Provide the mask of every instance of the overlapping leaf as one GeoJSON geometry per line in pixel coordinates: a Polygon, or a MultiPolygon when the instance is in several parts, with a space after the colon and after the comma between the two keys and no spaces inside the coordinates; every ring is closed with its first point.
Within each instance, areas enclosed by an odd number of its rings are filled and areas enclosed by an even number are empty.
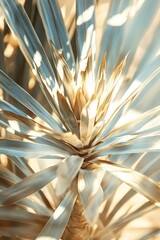
{"type": "Polygon", "coordinates": [[[35,114],[37,115],[46,122],[47,122],[49,126],[56,130],[56,129],[61,131],[61,128],[46,110],[31,96],[23,89],[6,75],[1,71],[0,72],[0,85],[6,92],[12,96],[18,101],[25,105],[28,108],[35,114]]]}
{"type": "Polygon", "coordinates": [[[41,189],[42,188],[56,177],[56,172],[57,166],[53,166],[46,169],[42,170],[39,172],[27,177],[23,180],[19,182],[7,189],[2,191],[0,197],[0,204],[3,205],[8,205],[12,204],[21,199],[41,189]]]}
{"type": "Polygon", "coordinates": [[[76,189],[75,186],[73,190],[68,192],[59,205],[49,220],[40,233],[36,239],[39,240],[43,239],[43,237],[51,237],[52,239],[59,240],[61,237],[64,231],[72,211],[76,199],[77,193],[76,194],[76,189]]]}
{"type": "MultiPolygon", "coordinates": [[[[9,207],[1,206],[0,211],[0,235],[12,238],[47,239],[61,239],[70,217],[69,227],[81,224],[82,236],[84,227],[91,238],[102,239],[119,238],[128,223],[154,209],[160,205],[159,169],[158,168],[160,144],[159,106],[153,104],[154,96],[148,97],[148,102],[144,104],[145,95],[149,94],[151,87],[159,83],[159,54],[157,45],[152,50],[152,37],[155,45],[158,41],[158,24],[153,17],[157,11],[158,1],[151,3],[147,0],[129,3],[124,1],[114,1],[106,3],[109,10],[104,26],[105,30],[101,45],[99,60],[95,62],[95,7],[100,5],[101,1],[96,2],[92,0],[76,1],[76,37],[74,36],[71,47],[60,9],[57,1],[33,1],[25,5],[32,7],[31,20],[41,17],[49,45],[44,43],[45,52],[23,8],[17,0],[0,0],[0,6],[8,25],[17,38],[20,47],[31,67],[32,72],[40,82],[41,89],[50,106],[49,110],[51,114],[35,99],[1,71],[0,76],[0,85],[4,91],[20,102],[20,104],[32,112],[36,117],[35,119],[6,101],[0,99],[0,125],[8,132],[2,131],[2,138],[0,142],[0,153],[8,155],[8,159],[2,155],[2,162],[0,168],[0,204],[9,207]],[[81,211],[89,224],[93,226],[92,233],[88,230],[87,226],[76,218],[74,204],[81,200],[82,206],[81,211]],[[35,173],[30,166],[35,163],[45,169],[35,173]],[[135,118],[128,121],[126,113],[132,114],[134,107],[135,118]],[[52,55],[51,65],[47,57],[48,45],[52,55]],[[100,70],[96,76],[95,72],[95,63],[100,70]],[[56,160],[57,166],[48,167],[52,162],[56,160]],[[135,202],[136,196],[140,197],[139,206],[135,202]],[[139,114],[139,104],[144,106],[139,114]],[[134,27],[139,25],[136,36],[134,27]],[[121,199],[116,200],[117,194],[121,194],[121,199]],[[131,35],[134,40],[131,48],[131,35]],[[123,57],[130,51],[128,58],[123,57]],[[147,36],[151,36],[144,45],[147,36]],[[78,59],[76,67],[74,57],[78,59]],[[15,135],[22,138],[17,141],[15,135]],[[9,217],[9,209],[13,213],[9,217]],[[103,211],[99,214],[100,206],[103,211]],[[148,12],[151,6],[153,11],[148,12]],[[72,225],[73,220],[78,222],[72,225]],[[31,157],[33,162],[27,160],[31,157]],[[10,136],[15,139],[10,141],[10,136]],[[121,189],[125,186],[128,190],[121,189]],[[142,25],[138,24],[141,19],[142,25]],[[76,40],[76,50],[74,45],[76,40]],[[102,58],[101,64],[98,62],[102,58]],[[145,68],[145,64],[150,67],[145,68]],[[12,227],[16,223],[16,228],[12,227]]],[[[4,58],[0,63],[4,70],[4,58]]],[[[76,231],[74,227],[66,231],[76,231]]],[[[34,93],[40,89],[35,86],[34,93]]],[[[151,232],[147,237],[155,234],[151,232]]],[[[0,44],[0,53],[3,48],[0,44]]],[[[37,94],[36,99],[41,100],[37,94]]],[[[84,235],[85,240],[89,238],[84,235]]]]}
{"type": "Polygon", "coordinates": [[[78,189],[80,197],[83,207],[85,216],[88,221],[92,224],[94,224],[98,217],[99,209],[100,206],[103,200],[103,192],[99,182],[95,175],[91,172],[93,171],[80,170],[79,176],[78,179],[78,189]]]}
{"type": "Polygon", "coordinates": [[[108,171],[117,177],[130,186],[131,186],[131,188],[145,196],[147,198],[152,202],[159,206],[160,202],[160,188],[159,184],[150,178],[138,172],[131,169],[115,163],[107,162],[107,161],[103,164],[104,170],[108,171]]]}
{"type": "Polygon", "coordinates": [[[72,50],[70,44],[68,36],[68,34],[64,25],[63,19],[59,7],[57,0],[55,1],[46,0],[44,4],[44,1],[38,0],[37,3],[37,5],[39,9],[46,33],[48,38],[49,44],[51,43],[49,42],[53,42],[57,50],[63,51],[62,52],[62,53],[71,70],[75,71],[75,63],[72,50]]]}

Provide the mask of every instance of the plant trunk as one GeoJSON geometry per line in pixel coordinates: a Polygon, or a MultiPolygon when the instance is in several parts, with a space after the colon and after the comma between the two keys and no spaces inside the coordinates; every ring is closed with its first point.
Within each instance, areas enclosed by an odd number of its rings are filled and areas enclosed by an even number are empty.
{"type": "Polygon", "coordinates": [[[80,198],[77,198],[69,221],[62,238],[64,240],[88,240],[90,239],[91,227],[87,221],[86,220],[84,216],[83,208],[79,199],[80,198]]]}

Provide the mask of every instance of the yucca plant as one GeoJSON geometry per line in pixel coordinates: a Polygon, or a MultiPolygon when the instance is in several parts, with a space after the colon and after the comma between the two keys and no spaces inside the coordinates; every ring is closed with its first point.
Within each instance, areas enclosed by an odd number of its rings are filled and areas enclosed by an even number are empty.
{"type": "Polygon", "coordinates": [[[98,240],[119,239],[123,240],[132,239],[158,239],[160,231],[160,186],[159,182],[160,178],[160,117],[159,94],[160,59],[159,42],[160,33],[159,22],[159,0],[119,1],[105,1],[83,0],[60,2],[60,6],[56,0],[38,0],[32,1],[0,0],[1,34],[0,85],[2,89],[0,104],[0,124],[2,128],[0,143],[1,162],[0,169],[0,233],[1,239],[40,239],[46,240],[53,239],[84,240],[91,239],[98,240]],[[68,3],[69,11],[64,15],[65,7],[68,3]],[[22,57],[20,49],[27,61],[22,57]]]}

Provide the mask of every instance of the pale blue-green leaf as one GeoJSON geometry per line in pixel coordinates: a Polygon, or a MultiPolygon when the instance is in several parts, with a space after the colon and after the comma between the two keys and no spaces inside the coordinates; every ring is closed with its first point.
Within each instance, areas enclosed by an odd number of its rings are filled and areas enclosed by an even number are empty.
{"type": "Polygon", "coordinates": [[[159,152],[160,150],[160,137],[158,136],[153,136],[144,138],[143,137],[136,139],[130,142],[122,142],[118,144],[110,145],[109,147],[103,148],[97,152],[97,155],[101,156],[105,156],[111,154],[115,155],[120,154],[129,154],[136,153],[153,152],[159,152]]]}
{"type": "MultiPolygon", "coordinates": [[[[102,37],[100,50],[98,62],[97,67],[97,72],[100,65],[101,60],[103,56],[104,52],[107,52],[107,56],[110,61],[107,61],[106,68],[107,66],[107,72],[106,70],[107,77],[111,75],[114,69],[118,59],[117,57],[120,53],[121,47],[120,49],[120,44],[121,44],[124,37],[124,33],[126,24],[128,19],[129,11],[129,10],[131,3],[128,1],[122,0],[120,3],[115,0],[109,2],[109,10],[106,15],[106,19],[105,22],[103,35],[102,37]]],[[[126,55],[124,54],[122,58],[126,55]]]]}
{"type": "Polygon", "coordinates": [[[9,205],[14,203],[38,191],[50,182],[57,176],[56,174],[57,166],[54,166],[47,168],[38,172],[33,174],[33,175],[27,177],[5,190],[1,191],[0,198],[0,204],[3,205],[9,205]]]}
{"type": "Polygon", "coordinates": [[[44,225],[48,218],[49,217],[47,217],[43,215],[37,215],[37,214],[26,211],[26,209],[21,208],[15,205],[11,206],[8,206],[0,207],[0,221],[7,220],[15,222],[19,222],[25,224],[27,224],[29,222],[33,222],[44,225]]]}
{"type": "Polygon", "coordinates": [[[91,170],[82,170],[81,168],[78,178],[78,188],[80,199],[81,200],[84,211],[84,214],[87,220],[90,224],[94,224],[98,217],[99,212],[99,208],[103,200],[103,191],[101,187],[100,183],[97,178],[92,172],[91,170]]]}
{"type": "Polygon", "coordinates": [[[76,27],[77,33],[77,45],[78,55],[79,63],[88,57],[89,50],[92,49],[92,54],[94,59],[95,49],[95,1],[93,0],[83,0],[81,1],[77,0],[76,3],[76,18],[77,29],[76,27]]]}
{"type": "Polygon", "coordinates": [[[13,140],[0,139],[0,153],[12,156],[23,157],[33,157],[31,158],[45,156],[49,155],[66,156],[67,154],[64,150],[56,147],[45,145],[47,144],[41,144],[29,142],[24,142],[13,140]]]}
{"type": "Polygon", "coordinates": [[[109,119],[104,125],[101,130],[102,134],[102,138],[107,136],[106,135],[114,128],[115,125],[118,121],[124,112],[123,112],[126,105],[127,104],[129,103],[129,105],[134,102],[135,99],[142,94],[145,89],[149,84],[149,83],[153,81],[155,77],[159,74],[160,70],[160,67],[159,67],[146,79],[144,83],[140,84],[134,88],[132,88],[130,87],[126,92],[122,98],[120,102],[113,112],[112,112],[111,116],[108,116],[107,114],[106,118],[109,119]],[[102,130],[103,130],[104,130],[103,133],[102,130]]]}
{"type": "Polygon", "coordinates": [[[42,19],[43,24],[45,29],[49,44],[51,40],[52,41],[57,49],[58,50],[62,50],[62,53],[67,63],[71,70],[75,71],[75,62],[72,50],[68,36],[67,30],[66,30],[61,12],[59,5],[57,0],[53,1],[49,0],[44,1],[42,0],[38,0],[36,1],[38,9],[42,19]]]}
{"type": "Polygon", "coordinates": [[[160,187],[158,183],[159,182],[157,182],[143,174],[132,169],[119,164],[110,162],[111,161],[106,161],[106,162],[101,165],[103,165],[103,169],[110,172],[112,174],[121,180],[128,185],[137,192],[141,194],[147,198],[149,200],[154,203],[158,206],[160,206],[160,187]]]}
{"type": "Polygon", "coordinates": [[[36,240],[43,240],[45,237],[49,239],[59,240],[61,237],[64,231],[67,224],[73,208],[74,204],[76,200],[77,195],[77,191],[75,187],[73,189],[68,192],[65,196],[62,201],[57,208],[47,223],[37,237],[36,240]]]}
{"type": "Polygon", "coordinates": [[[57,169],[57,180],[55,188],[57,195],[62,195],[69,187],[76,176],[83,162],[83,158],[82,158],[78,156],[70,156],[66,158],[60,163],[57,169]]]}
{"type": "Polygon", "coordinates": [[[49,91],[52,93],[55,83],[54,75],[53,71],[41,44],[28,17],[21,4],[17,3],[19,2],[15,0],[1,0],[0,2],[0,6],[3,13],[8,24],[12,31],[16,36],[19,42],[21,49],[23,52],[29,63],[34,70],[37,71],[37,67],[38,68],[42,76],[49,91]]]}
{"type": "Polygon", "coordinates": [[[20,157],[10,156],[9,159],[22,171],[25,176],[29,176],[29,175],[33,174],[33,170],[32,169],[29,165],[26,160],[20,157]]]}
{"type": "Polygon", "coordinates": [[[0,110],[4,110],[7,111],[12,112],[19,115],[27,118],[28,116],[28,115],[16,107],[9,103],[4,100],[0,100],[0,110]]]}
{"type": "Polygon", "coordinates": [[[115,67],[121,59],[121,58],[125,56],[127,52],[131,50],[127,63],[127,69],[130,65],[136,52],[137,47],[144,34],[148,29],[159,7],[159,1],[152,2],[150,1],[144,1],[140,4],[137,2],[131,2],[123,0],[117,3],[117,0],[111,1],[111,6],[109,10],[109,13],[106,20],[106,26],[101,43],[99,63],[105,51],[107,51],[108,58],[111,60],[107,64],[107,74],[110,75],[115,67]],[[134,14],[131,18],[132,9],[136,9],[138,11],[134,11],[134,14]],[[136,35],[134,30],[139,26],[137,34],[136,35]],[[132,41],[129,40],[134,38],[134,42],[132,45],[132,41]],[[149,10],[152,9],[152,11],[149,10]]]}
{"type": "Polygon", "coordinates": [[[0,72],[0,85],[4,90],[18,101],[29,109],[43,120],[51,127],[56,131],[58,131],[62,132],[62,128],[61,127],[43,107],[28,93],[11,79],[5,74],[1,71],[0,72]]]}

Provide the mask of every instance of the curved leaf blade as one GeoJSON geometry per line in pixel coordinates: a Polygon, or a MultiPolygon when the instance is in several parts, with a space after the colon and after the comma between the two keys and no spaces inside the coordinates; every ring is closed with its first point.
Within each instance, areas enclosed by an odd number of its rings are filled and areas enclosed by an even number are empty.
{"type": "Polygon", "coordinates": [[[58,167],[57,172],[57,182],[55,188],[55,192],[56,190],[57,195],[62,195],[69,187],[76,176],[83,162],[83,158],[79,157],[80,156],[76,156],[72,155],[74,156],[69,156],[69,157],[64,159],[58,167]]]}
{"type": "Polygon", "coordinates": [[[36,68],[38,68],[42,75],[44,79],[48,79],[48,82],[46,81],[47,88],[52,92],[52,88],[53,89],[55,85],[55,81],[53,71],[41,44],[28,17],[23,8],[18,2],[19,1],[13,0],[8,1],[6,0],[1,0],[0,2],[0,6],[2,11],[9,26],[14,33],[17,37],[20,44],[20,46],[27,60],[34,70],[36,71],[36,68]]]}
{"type": "Polygon", "coordinates": [[[17,183],[5,190],[1,191],[0,198],[0,204],[3,205],[9,205],[14,203],[34,193],[42,188],[50,182],[57,176],[56,173],[57,165],[50,167],[33,174],[33,175],[27,177],[21,181],[17,183]]]}
{"type": "Polygon", "coordinates": [[[47,156],[49,155],[54,156],[52,155],[62,156],[69,155],[62,149],[61,149],[51,146],[45,144],[41,144],[29,142],[21,142],[16,140],[12,140],[0,139],[0,153],[12,156],[23,157],[33,157],[31,158],[38,157],[47,156]]]}
{"type": "Polygon", "coordinates": [[[156,205],[159,206],[160,206],[160,187],[158,183],[149,177],[148,177],[145,175],[132,169],[119,164],[107,161],[102,161],[104,162],[100,165],[104,168],[103,169],[109,172],[114,175],[128,185],[137,192],[141,194],[156,205]]]}
{"type": "Polygon", "coordinates": [[[67,224],[73,208],[74,204],[76,200],[77,194],[76,188],[74,187],[73,189],[68,192],[61,202],[58,207],[53,214],[36,239],[37,240],[50,239],[59,240],[61,237],[64,231],[67,224]]]}
{"type": "Polygon", "coordinates": [[[58,130],[58,131],[62,132],[62,130],[60,126],[44,108],[28,93],[10,78],[4,73],[0,70],[0,85],[4,90],[18,101],[29,109],[43,120],[56,131],[58,130]]]}
{"type": "Polygon", "coordinates": [[[89,170],[82,170],[81,168],[78,178],[78,188],[79,194],[84,210],[84,214],[89,223],[90,223],[93,225],[97,219],[99,212],[99,208],[103,200],[103,191],[98,180],[94,174],[89,170]]]}
{"type": "Polygon", "coordinates": [[[36,2],[45,29],[49,44],[50,44],[51,40],[53,42],[58,51],[61,50],[64,57],[64,58],[68,64],[69,67],[75,71],[75,63],[74,58],[67,31],[66,30],[61,12],[59,8],[58,1],[56,0],[55,1],[47,0],[45,2],[42,0],[37,0],[36,2]]]}

